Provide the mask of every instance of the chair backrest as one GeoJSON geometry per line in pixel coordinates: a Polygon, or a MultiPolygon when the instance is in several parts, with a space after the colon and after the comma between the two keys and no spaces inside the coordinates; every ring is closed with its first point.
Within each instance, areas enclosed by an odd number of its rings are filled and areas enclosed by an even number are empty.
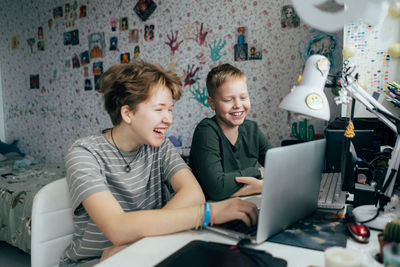
{"type": "Polygon", "coordinates": [[[52,182],[41,188],[34,198],[32,210],[32,226],[31,249],[31,267],[58,266],[62,254],[71,241],[74,230],[72,215],[72,205],[66,179],[63,178],[52,182]]]}

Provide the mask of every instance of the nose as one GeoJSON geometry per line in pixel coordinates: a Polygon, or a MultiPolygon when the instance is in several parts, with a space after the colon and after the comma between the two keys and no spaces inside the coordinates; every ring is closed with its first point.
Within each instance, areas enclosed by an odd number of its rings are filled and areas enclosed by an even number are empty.
{"type": "Polygon", "coordinates": [[[240,108],[242,104],[240,100],[241,99],[236,99],[234,100],[234,104],[233,108],[240,108]]]}
{"type": "Polygon", "coordinates": [[[163,116],[162,122],[168,125],[170,125],[171,124],[173,120],[173,116],[172,113],[168,112],[163,116]]]}

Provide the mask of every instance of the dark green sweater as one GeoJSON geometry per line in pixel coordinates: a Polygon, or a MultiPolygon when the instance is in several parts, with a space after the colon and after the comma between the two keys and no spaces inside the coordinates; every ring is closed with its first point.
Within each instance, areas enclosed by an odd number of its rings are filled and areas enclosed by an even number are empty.
{"type": "Polygon", "coordinates": [[[247,176],[261,178],[261,174],[259,170],[256,166],[257,162],[264,166],[265,155],[270,145],[267,139],[258,128],[257,123],[246,119],[243,124],[239,126],[239,134],[236,144],[233,146],[224,134],[218,125],[215,117],[203,119],[196,128],[193,137],[190,155],[190,165],[204,192],[207,199],[212,200],[220,200],[228,198],[244,185],[235,181],[235,177],[242,176],[247,176]]]}

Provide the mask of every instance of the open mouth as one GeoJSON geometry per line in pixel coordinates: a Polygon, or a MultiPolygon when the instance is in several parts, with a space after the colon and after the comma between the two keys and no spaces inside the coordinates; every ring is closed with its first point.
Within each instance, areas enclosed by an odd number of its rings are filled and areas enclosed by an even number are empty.
{"type": "Polygon", "coordinates": [[[166,129],[164,128],[156,128],[152,131],[158,134],[164,135],[164,134],[166,131],[166,129]]]}
{"type": "Polygon", "coordinates": [[[240,112],[235,112],[229,113],[233,116],[241,116],[245,113],[242,111],[240,112]]]}

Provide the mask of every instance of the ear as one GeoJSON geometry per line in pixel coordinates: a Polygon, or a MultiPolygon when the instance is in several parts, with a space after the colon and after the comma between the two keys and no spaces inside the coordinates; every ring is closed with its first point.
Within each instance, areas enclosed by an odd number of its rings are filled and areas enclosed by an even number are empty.
{"type": "Polygon", "coordinates": [[[212,110],[215,110],[215,104],[213,98],[209,96],[207,96],[207,100],[212,110]]]}
{"type": "Polygon", "coordinates": [[[128,124],[131,124],[133,120],[133,115],[134,115],[132,111],[128,105],[123,105],[120,110],[122,121],[128,124]]]}

